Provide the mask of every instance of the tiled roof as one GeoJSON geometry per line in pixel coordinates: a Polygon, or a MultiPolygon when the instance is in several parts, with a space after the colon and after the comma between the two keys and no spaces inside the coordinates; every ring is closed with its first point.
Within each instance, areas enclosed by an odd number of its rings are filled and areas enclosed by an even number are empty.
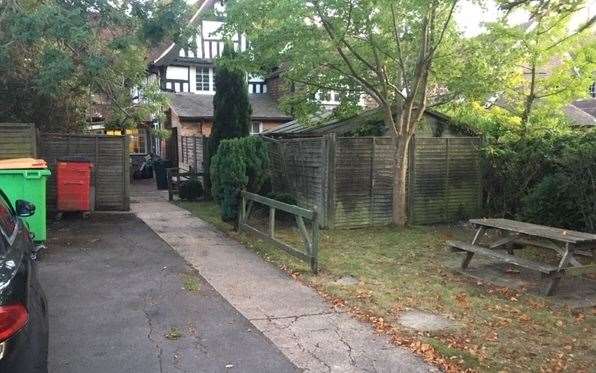
{"type": "MultiPolygon", "coordinates": [[[[213,118],[213,95],[189,93],[170,93],[171,107],[180,118],[213,118]]],[[[285,121],[293,119],[279,110],[276,103],[270,95],[266,94],[250,94],[249,99],[252,109],[252,118],[261,120],[272,119],[285,121]]]]}
{"type": "Polygon", "coordinates": [[[577,100],[566,106],[564,110],[567,118],[577,125],[584,126],[596,126],[596,98],[590,98],[592,99],[577,100]]]}
{"type": "MultiPolygon", "coordinates": [[[[327,111],[313,115],[303,121],[295,120],[263,132],[263,134],[275,136],[278,135],[321,135],[331,133],[342,135],[350,132],[362,126],[363,123],[371,122],[382,122],[384,117],[383,109],[377,108],[373,108],[362,112],[349,118],[340,120],[334,119],[332,111],[327,111]]],[[[440,113],[430,110],[426,110],[425,114],[436,118],[443,121],[448,122],[450,118],[440,113]]]]}

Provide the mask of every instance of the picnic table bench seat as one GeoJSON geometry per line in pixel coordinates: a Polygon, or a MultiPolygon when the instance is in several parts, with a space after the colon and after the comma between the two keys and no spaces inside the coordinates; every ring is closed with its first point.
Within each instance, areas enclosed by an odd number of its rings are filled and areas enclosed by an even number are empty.
{"type": "Polygon", "coordinates": [[[596,235],[594,234],[540,225],[501,218],[484,218],[480,219],[470,219],[470,223],[477,229],[471,243],[456,241],[448,241],[447,244],[455,251],[465,251],[466,255],[461,264],[462,269],[466,269],[475,253],[476,254],[540,272],[550,279],[544,291],[545,295],[552,295],[563,275],[570,275],[574,276],[596,272],[596,259],[594,255],[596,251],[596,235]],[[529,246],[535,247],[539,249],[552,250],[559,256],[559,262],[557,266],[530,260],[513,255],[514,250],[529,246]],[[485,245],[478,245],[486,230],[493,230],[500,233],[500,237],[485,245]],[[592,264],[585,264],[579,261],[576,255],[591,256],[592,264]]]}
{"type": "MultiPolygon", "coordinates": [[[[545,274],[549,274],[557,271],[559,267],[552,265],[544,264],[527,259],[505,253],[506,252],[492,250],[481,246],[459,241],[447,241],[448,246],[462,250],[469,253],[478,254],[495,259],[499,260],[503,262],[516,265],[520,267],[537,271],[545,274]]],[[[465,260],[462,264],[464,270],[470,262],[465,260]]]]}

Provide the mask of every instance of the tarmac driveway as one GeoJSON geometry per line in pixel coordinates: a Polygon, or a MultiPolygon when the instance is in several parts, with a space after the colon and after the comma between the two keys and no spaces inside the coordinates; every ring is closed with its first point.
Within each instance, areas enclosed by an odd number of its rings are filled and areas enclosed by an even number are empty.
{"type": "Polygon", "coordinates": [[[49,302],[50,325],[49,372],[99,372],[103,373],[116,372],[294,372],[298,369],[264,336],[257,330],[226,301],[193,269],[149,228],[132,214],[97,214],[84,221],[76,216],[52,223],[49,228],[48,249],[40,256],[39,274],[49,302]]]}

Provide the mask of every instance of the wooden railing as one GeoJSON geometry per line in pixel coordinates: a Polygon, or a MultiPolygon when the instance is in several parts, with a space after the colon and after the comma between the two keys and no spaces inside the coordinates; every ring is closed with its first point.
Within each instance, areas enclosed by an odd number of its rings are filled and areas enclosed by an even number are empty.
{"type": "Polygon", "coordinates": [[[253,193],[242,191],[241,196],[241,203],[239,215],[239,229],[249,231],[282,249],[289,254],[298,258],[309,264],[310,268],[313,273],[318,273],[319,230],[319,216],[316,209],[311,210],[288,204],[253,193]],[[296,248],[276,238],[275,233],[275,223],[276,209],[294,215],[298,229],[304,245],[304,251],[296,248]],[[250,201],[258,203],[269,207],[269,228],[267,234],[248,224],[248,220],[247,205],[250,201]],[[307,230],[304,218],[310,222],[310,229],[307,230]]]}

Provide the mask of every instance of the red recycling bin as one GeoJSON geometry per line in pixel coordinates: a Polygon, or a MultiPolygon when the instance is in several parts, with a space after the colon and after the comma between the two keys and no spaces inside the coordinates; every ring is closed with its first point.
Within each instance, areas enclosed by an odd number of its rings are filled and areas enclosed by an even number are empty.
{"type": "Polygon", "coordinates": [[[94,165],[90,162],[82,161],[69,161],[59,160],[57,164],[57,208],[58,212],[76,211],[77,212],[90,212],[91,208],[90,196],[91,194],[91,171],[94,165]]]}

